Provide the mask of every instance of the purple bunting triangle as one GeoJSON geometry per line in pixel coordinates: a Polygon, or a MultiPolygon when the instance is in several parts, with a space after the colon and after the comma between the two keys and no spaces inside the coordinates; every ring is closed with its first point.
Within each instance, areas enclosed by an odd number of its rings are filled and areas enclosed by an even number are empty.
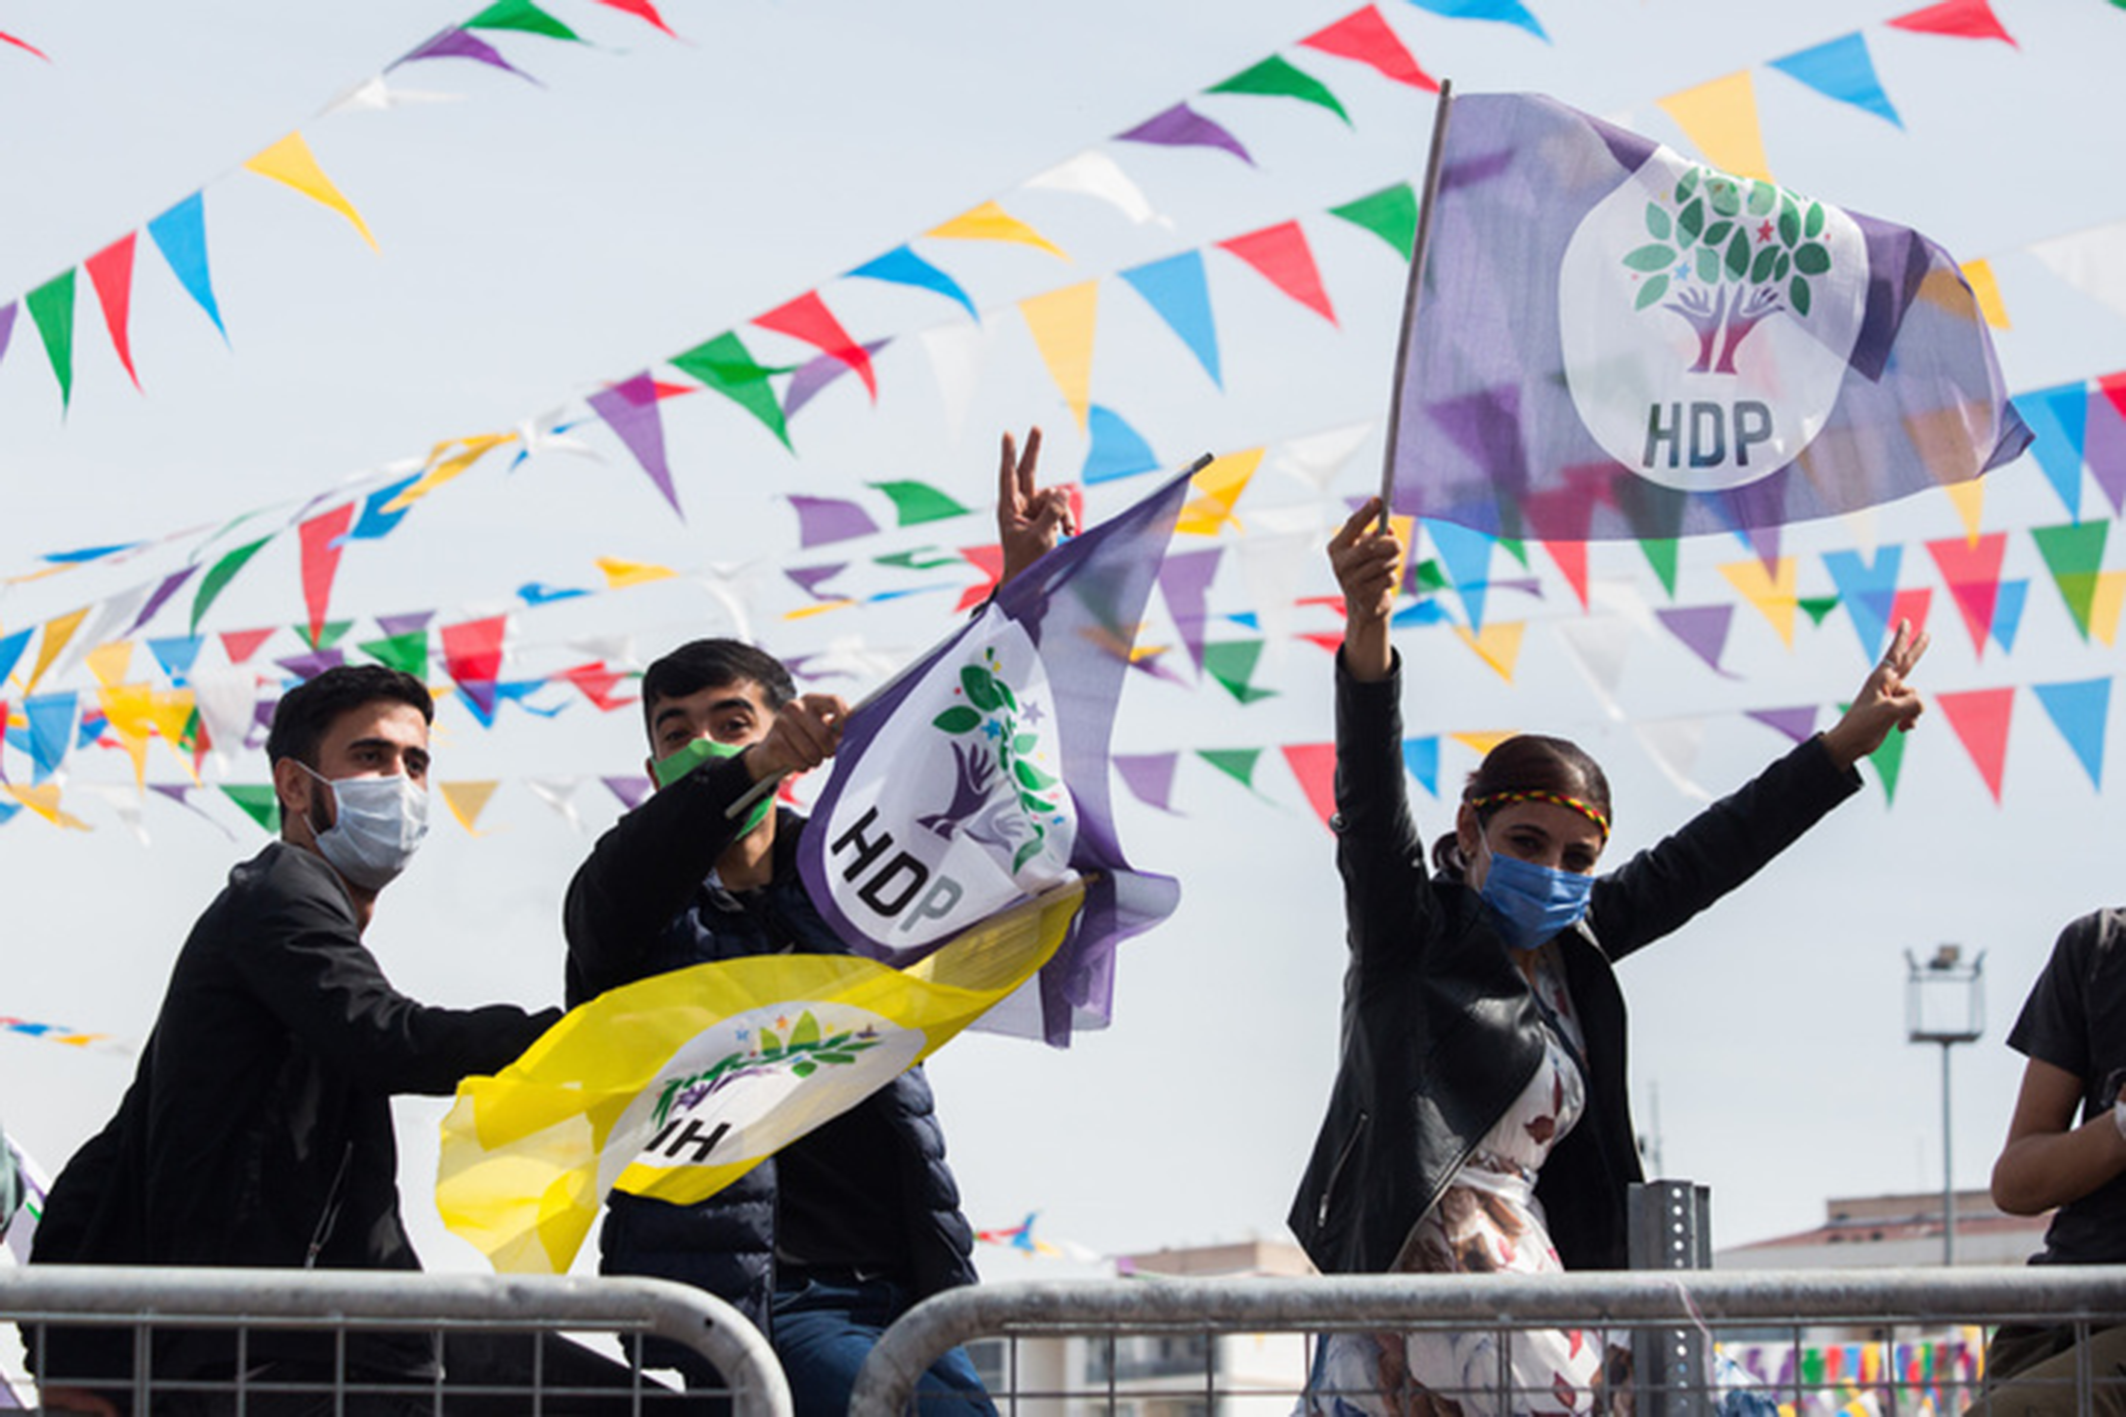
{"type": "Polygon", "coordinates": [[[785,569],[785,574],[815,599],[835,599],[839,597],[823,594],[819,587],[845,570],[848,563],[837,563],[833,565],[785,569]]]}
{"type": "Polygon", "coordinates": [[[1172,147],[1200,146],[1225,150],[1252,166],[1254,161],[1243,145],[1224,127],[1194,111],[1184,101],[1132,129],[1116,135],[1116,140],[1172,147]]]}
{"type": "Polygon", "coordinates": [[[1725,604],[1691,607],[1658,608],[1655,613],[1661,624],[1712,669],[1726,677],[1737,677],[1721,665],[1720,661],[1732,621],[1734,606],[1725,604]]]}
{"type": "Polygon", "coordinates": [[[2116,512],[2126,511],[2126,415],[2106,397],[2089,400],[2085,415],[2083,457],[2093,477],[2116,512]]]}
{"type": "Polygon", "coordinates": [[[632,810],[650,794],[652,784],[646,776],[609,776],[599,779],[627,809],[632,810]]]}
{"type": "Polygon", "coordinates": [[[655,382],[645,371],[589,396],[586,403],[610,426],[683,521],[684,515],[675,491],[666,455],[655,382]]]}
{"type": "Polygon", "coordinates": [[[151,594],[128,628],[122,632],[120,638],[130,637],[150,621],[155,614],[174,593],[185,584],[199,568],[195,565],[185,567],[167,576],[151,594]]]}
{"type": "Polygon", "coordinates": [[[0,307],[0,360],[4,360],[5,354],[9,344],[19,307],[19,302],[10,300],[4,307],[0,307]]]}
{"type": "Polygon", "coordinates": [[[1158,573],[1158,587],[1199,675],[1203,669],[1207,619],[1207,590],[1216,573],[1223,547],[1214,547],[1168,555],[1158,573]]]}
{"type": "MultiPolygon", "coordinates": [[[[785,392],[783,413],[786,419],[794,416],[802,407],[834,381],[852,370],[852,364],[841,354],[826,353],[814,357],[795,371],[785,392]]],[[[887,338],[863,343],[866,354],[874,357],[891,342],[887,338]]]]}
{"type": "Polygon", "coordinates": [[[395,637],[424,630],[434,618],[435,610],[424,610],[388,615],[381,615],[376,618],[378,629],[385,637],[395,637]]]}
{"type": "Polygon", "coordinates": [[[344,652],[336,647],[278,659],[276,663],[296,678],[307,681],[329,669],[340,667],[344,664],[344,652]]]}
{"type": "Polygon", "coordinates": [[[537,85],[537,80],[508,62],[491,44],[463,29],[453,28],[445,30],[395,61],[388,68],[395,68],[418,61],[451,58],[469,59],[513,74],[537,85]]]}
{"type": "Polygon", "coordinates": [[[877,524],[859,504],[848,500],[791,494],[787,498],[798,514],[801,547],[808,547],[874,534],[879,530],[877,524]]]}
{"type": "Polygon", "coordinates": [[[1805,741],[1814,733],[1818,709],[1814,705],[1789,708],[1747,711],[1747,716],[1772,728],[1798,743],[1805,741]]]}
{"type": "Polygon", "coordinates": [[[1171,806],[1171,797],[1178,759],[1178,752],[1141,755],[1114,755],[1112,760],[1125,785],[1136,798],[1151,806],[1174,815],[1181,815],[1171,806]]]}

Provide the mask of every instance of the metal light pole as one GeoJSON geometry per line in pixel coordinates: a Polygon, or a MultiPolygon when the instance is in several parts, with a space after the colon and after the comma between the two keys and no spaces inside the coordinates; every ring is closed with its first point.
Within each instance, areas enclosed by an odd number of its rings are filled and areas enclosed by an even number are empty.
{"type": "Polygon", "coordinates": [[[1984,1030],[1984,1002],[1981,976],[1984,951],[1966,965],[1959,944],[1942,944],[1932,958],[1922,963],[1908,949],[1907,1026],[1909,1042],[1941,1045],[1943,1168],[1943,1266],[1955,1264],[1955,1214],[1952,1160],[1951,1046],[1976,1041],[1984,1030]]]}

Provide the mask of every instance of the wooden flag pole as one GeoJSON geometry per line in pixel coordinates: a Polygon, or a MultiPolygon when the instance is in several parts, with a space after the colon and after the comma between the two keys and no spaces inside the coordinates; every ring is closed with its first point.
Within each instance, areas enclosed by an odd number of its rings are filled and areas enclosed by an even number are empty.
{"type": "Polygon", "coordinates": [[[1389,420],[1380,489],[1381,509],[1378,530],[1387,532],[1396,456],[1397,438],[1409,352],[1418,312],[1441,174],[1443,151],[1452,103],[1453,87],[1451,80],[1441,81],[1422,192],[1419,218],[1414,237],[1401,332],[1395,363],[1389,420]]]}

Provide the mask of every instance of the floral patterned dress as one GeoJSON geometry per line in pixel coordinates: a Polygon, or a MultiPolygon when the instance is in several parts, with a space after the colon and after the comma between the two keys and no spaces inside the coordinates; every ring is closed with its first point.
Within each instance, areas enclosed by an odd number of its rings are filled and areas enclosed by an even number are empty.
{"type": "MultiPolygon", "coordinates": [[[[1544,1060],[1522,1093],[1465,1162],[1431,1211],[1421,1220],[1394,1266],[1395,1273],[1550,1273],[1562,1271],[1535,1188],[1539,1167],[1584,1111],[1583,1042],[1554,947],[1547,946],[1529,956],[1524,966],[1546,1019],[1544,1060]]],[[[1511,1393],[1503,1409],[1499,1402],[1498,1331],[1431,1331],[1327,1334],[1322,1341],[1301,1410],[1310,1417],[1500,1417],[1510,1415],[1594,1412],[1603,1358],[1599,1336],[1577,1330],[1528,1330],[1508,1334],[1511,1393]]]]}

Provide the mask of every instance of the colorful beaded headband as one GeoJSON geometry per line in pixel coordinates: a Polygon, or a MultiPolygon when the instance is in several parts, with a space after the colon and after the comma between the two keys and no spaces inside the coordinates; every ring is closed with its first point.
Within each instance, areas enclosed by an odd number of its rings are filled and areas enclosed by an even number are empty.
{"type": "Polygon", "coordinates": [[[1578,812],[1592,822],[1600,831],[1605,842],[1610,834],[1610,824],[1602,812],[1583,800],[1559,793],[1537,790],[1504,791],[1473,799],[1469,805],[1480,810],[1491,807],[1531,801],[1553,804],[1578,812]]]}

